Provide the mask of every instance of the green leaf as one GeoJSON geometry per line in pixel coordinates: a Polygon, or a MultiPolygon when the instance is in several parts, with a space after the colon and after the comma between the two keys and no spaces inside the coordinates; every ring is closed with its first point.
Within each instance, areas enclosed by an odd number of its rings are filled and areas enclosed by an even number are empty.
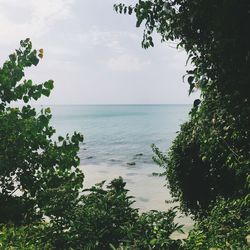
{"type": "Polygon", "coordinates": [[[48,89],[42,89],[42,94],[48,97],[50,94],[50,90],[48,89]]]}
{"type": "Polygon", "coordinates": [[[131,15],[133,11],[133,9],[130,5],[128,8],[128,14],[131,15]]]}
{"type": "Polygon", "coordinates": [[[188,82],[191,86],[193,83],[194,77],[193,76],[189,76],[188,78],[188,82]]]}
{"type": "Polygon", "coordinates": [[[23,96],[23,101],[26,103],[28,103],[29,99],[29,97],[27,96],[23,96]]]}
{"type": "Polygon", "coordinates": [[[44,87],[45,87],[50,90],[52,90],[54,87],[53,81],[51,80],[48,81],[44,83],[44,87]]]}
{"type": "Polygon", "coordinates": [[[65,139],[61,136],[59,136],[58,139],[59,142],[61,142],[65,139]]]}

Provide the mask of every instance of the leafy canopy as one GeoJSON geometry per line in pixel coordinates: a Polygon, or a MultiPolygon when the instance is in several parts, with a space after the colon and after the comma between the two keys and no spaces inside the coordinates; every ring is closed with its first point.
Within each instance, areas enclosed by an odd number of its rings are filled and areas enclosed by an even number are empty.
{"type": "Polygon", "coordinates": [[[52,137],[55,133],[55,129],[50,126],[51,112],[49,108],[44,109],[37,113],[36,109],[27,104],[20,108],[16,108],[12,107],[14,101],[22,100],[26,103],[32,99],[36,100],[43,96],[49,96],[53,86],[52,79],[41,84],[33,84],[32,80],[28,79],[24,79],[24,72],[25,68],[38,65],[39,57],[43,58],[43,50],[35,51],[32,47],[31,40],[27,39],[20,42],[20,48],[13,53],[0,69],[0,178],[0,222],[3,223],[11,222],[16,224],[25,223],[46,216],[52,220],[64,220],[64,216],[74,205],[79,194],[79,190],[82,186],[83,180],[83,173],[78,169],[79,161],[77,154],[79,147],[79,143],[84,139],[81,135],[76,133],[70,138],[67,134],[66,138],[59,137],[57,142],[53,141],[52,137]]]}
{"type": "Polygon", "coordinates": [[[183,211],[190,213],[197,217],[205,213],[218,196],[227,197],[241,197],[248,193],[246,186],[250,163],[250,133],[249,129],[250,117],[249,93],[248,88],[250,77],[250,62],[249,58],[250,44],[250,32],[246,24],[250,22],[250,8],[249,1],[216,1],[196,0],[192,1],[184,0],[139,0],[135,6],[128,6],[120,4],[114,6],[116,11],[122,13],[135,14],[137,19],[136,27],[143,25],[145,27],[143,35],[142,45],[145,49],[154,46],[152,35],[154,31],[160,34],[162,42],[172,41],[177,43],[177,48],[184,48],[190,61],[194,68],[186,72],[187,80],[190,87],[189,94],[197,87],[201,92],[201,100],[195,100],[193,108],[190,113],[190,120],[183,125],[167,156],[165,156],[155,149],[160,164],[165,167],[165,173],[170,190],[174,198],[180,202],[183,211]]]}

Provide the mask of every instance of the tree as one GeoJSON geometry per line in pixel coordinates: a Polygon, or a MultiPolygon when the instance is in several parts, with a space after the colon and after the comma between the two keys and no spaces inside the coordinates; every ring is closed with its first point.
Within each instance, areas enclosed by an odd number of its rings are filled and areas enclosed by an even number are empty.
{"type": "Polygon", "coordinates": [[[218,196],[226,197],[243,197],[248,194],[249,190],[246,185],[249,174],[250,158],[250,132],[249,128],[250,120],[250,110],[248,86],[250,79],[250,62],[249,58],[250,44],[250,32],[246,24],[250,22],[250,6],[249,1],[216,1],[196,0],[192,1],[184,0],[139,0],[135,6],[126,6],[120,3],[114,7],[117,12],[130,14],[135,13],[137,20],[136,26],[145,25],[142,44],[145,49],[154,46],[152,35],[155,30],[161,35],[162,42],[173,41],[177,42],[177,48],[185,49],[194,68],[185,75],[190,86],[189,95],[195,87],[201,90],[201,100],[196,100],[190,114],[190,120],[183,125],[167,156],[165,156],[155,149],[158,156],[158,162],[165,167],[165,173],[170,190],[174,198],[180,201],[181,207],[184,212],[191,213],[197,218],[205,214],[216,200],[218,196]]]}
{"type": "Polygon", "coordinates": [[[27,104],[20,108],[13,108],[11,105],[13,101],[22,100],[27,103],[32,99],[36,100],[43,96],[49,96],[50,92],[53,88],[53,81],[49,80],[42,84],[33,84],[32,80],[28,80],[24,79],[24,68],[39,64],[39,57],[43,58],[43,50],[36,51],[32,49],[32,45],[31,40],[27,39],[20,42],[21,47],[13,53],[0,69],[0,178],[0,223],[10,223],[19,224],[28,223],[37,219],[41,219],[45,216],[49,217],[52,223],[62,223],[66,220],[68,211],[72,209],[76,203],[83,180],[83,175],[78,166],[80,162],[77,153],[79,149],[79,145],[83,138],[80,134],[75,133],[72,137],[66,136],[66,138],[58,137],[57,143],[52,140],[55,130],[49,124],[51,113],[49,108],[42,110],[38,113],[36,109],[27,104]]]}

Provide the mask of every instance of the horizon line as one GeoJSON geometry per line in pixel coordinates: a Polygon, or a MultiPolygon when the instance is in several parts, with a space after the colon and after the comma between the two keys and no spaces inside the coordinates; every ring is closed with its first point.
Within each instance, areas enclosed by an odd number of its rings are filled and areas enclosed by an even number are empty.
{"type": "Polygon", "coordinates": [[[94,103],[88,104],[84,103],[80,104],[73,104],[69,103],[61,104],[32,104],[32,103],[29,105],[42,106],[99,106],[110,106],[115,105],[119,106],[132,105],[130,106],[135,105],[133,106],[138,105],[139,107],[139,105],[143,106],[150,105],[154,106],[152,105],[192,105],[192,103],[148,103],[150,104],[142,103],[107,103],[94,103]]]}

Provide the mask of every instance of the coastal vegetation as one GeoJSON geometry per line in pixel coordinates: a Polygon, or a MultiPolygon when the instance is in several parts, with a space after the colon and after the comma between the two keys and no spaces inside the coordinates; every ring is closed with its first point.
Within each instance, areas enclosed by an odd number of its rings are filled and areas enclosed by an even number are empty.
{"type": "Polygon", "coordinates": [[[80,161],[77,154],[84,137],[78,133],[55,139],[55,129],[50,125],[51,113],[50,109],[38,110],[30,106],[29,102],[49,95],[53,87],[53,81],[49,80],[41,84],[35,84],[29,79],[24,79],[26,67],[36,66],[43,57],[43,49],[34,50],[29,39],[20,42],[20,48],[13,53],[0,69],[0,249],[174,249],[249,249],[250,196],[249,192],[250,182],[249,168],[250,164],[250,111],[248,86],[250,79],[250,30],[246,24],[250,23],[250,6],[248,1],[160,0],[140,0],[134,7],[121,4],[113,6],[118,13],[135,14],[137,20],[136,27],[144,25],[142,48],[154,47],[152,35],[154,31],[160,34],[162,42],[177,42],[177,47],[185,50],[193,67],[185,76],[190,87],[189,94],[198,88],[201,94],[200,99],[195,100],[187,122],[183,124],[169,151],[165,155],[154,145],[155,160],[161,167],[174,200],[179,202],[180,210],[194,219],[196,223],[185,241],[176,240],[171,237],[174,232],[181,232],[183,228],[174,221],[177,213],[176,208],[165,212],[153,211],[142,213],[131,206],[135,200],[129,196],[122,177],[106,185],[104,181],[88,189],[84,189],[84,175],[79,168],[80,161]],[[21,100],[25,103],[21,108],[13,107],[13,102],[21,100]]]}
{"type": "Polygon", "coordinates": [[[187,214],[191,215],[196,221],[196,225],[189,235],[185,248],[190,249],[207,249],[211,248],[228,249],[247,249],[247,237],[249,233],[249,217],[250,197],[249,193],[250,179],[249,171],[250,163],[250,105],[249,100],[250,62],[249,58],[250,44],[250,33],[245,24],[250,22],[250,6],[248,1],[210,1],[196,0],[192,1],[184,0],[163,1],[163,0],[146,1],[139,0],[135,6],[127,6],[123,4],[114,5],[115,10],[120,13],[136,14],[136,27],[145,26],[141,47],[148,48],[154,46],[152,35],[155,30],[160,35],[162,42],[175,42],[177,48],[185,50],[193,69],[187,71],[185,77],[190,87],[189,95],[197,88],[200,92],[200,99],[195,100],[190,114],[189,121],[183,124],[167,155],[162,153],[154,146],[156,162],[163,167],[168,186],[175,201],[180,202],[180,209],[187,214]]]}

